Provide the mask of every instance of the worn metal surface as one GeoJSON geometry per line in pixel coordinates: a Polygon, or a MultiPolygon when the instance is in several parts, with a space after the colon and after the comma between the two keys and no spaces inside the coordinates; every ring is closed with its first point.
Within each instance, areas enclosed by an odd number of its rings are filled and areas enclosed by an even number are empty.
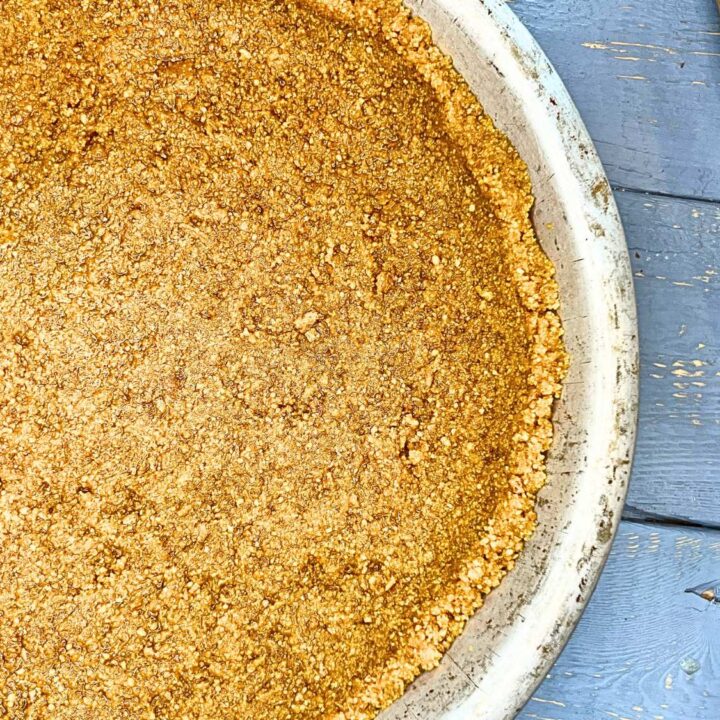
{"type": "Polygon", "coordinates": [[[563,320],[572,363],[564,395],[556,410],[556,444],[549,460],[549,482],[539,498],[539,526],[518,564],[472,620],[437,670],[422,676],[392,708],[381,716],[384,720],[410,718],[417,720],[496,720],[513,718],[560,652],[591,593],[606,558],[624,503],[634,442],[637,402],[638,347],[634,297],[628,254],[615,203],[602,168],[585,129],[563,85],[535,42],[507,7],[497,0],[411,0],[408,4],[431,25],[436,42],[447,52],[490,114],[508,134],[530,167],[536,198],[533,221],[544,248],[556,265],[561,291],[563,320]]]}

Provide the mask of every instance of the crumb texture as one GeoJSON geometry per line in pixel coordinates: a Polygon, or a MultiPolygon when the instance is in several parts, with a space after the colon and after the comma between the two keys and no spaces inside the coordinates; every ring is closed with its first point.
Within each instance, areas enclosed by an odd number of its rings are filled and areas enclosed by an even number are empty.
{"type": "Polygon", "coordinates": [[[431,668],[514,562],[534,524],[534,496],[545,480],[543,455],[552,440],[551,410],[565,368],[552,267],[535,240],[529,218],[532,197],[526,168],[417,20],[397,0],[107,1],[4,0],[0,11],[0,716],[18,720],[365,720],[393,701],[423,669],[431,668]]]}

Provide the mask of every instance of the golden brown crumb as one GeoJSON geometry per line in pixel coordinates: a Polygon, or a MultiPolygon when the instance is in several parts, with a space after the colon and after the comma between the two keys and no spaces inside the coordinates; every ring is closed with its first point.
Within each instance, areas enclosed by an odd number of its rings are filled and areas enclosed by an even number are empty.
{"type": "Polygon", "coordinates": [[[545,479],[543,454],[552,442],[551,410],[565,368],[552,267],[534,238],[528,215],[532,201],[526,168],[430,38],[427,27],[394,0],[343,0],[184,2],[5,0],[0,12],[0,714],[16,720],[223,720],[231,718],[363,720],[392,702],[421,670],[434,666],[485,596],[512,566],[534,524],[533,498],[545,479]]]}

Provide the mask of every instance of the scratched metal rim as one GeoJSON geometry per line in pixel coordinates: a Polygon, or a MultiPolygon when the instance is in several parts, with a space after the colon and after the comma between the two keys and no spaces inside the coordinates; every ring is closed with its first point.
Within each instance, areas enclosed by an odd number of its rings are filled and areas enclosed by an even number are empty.
{"type": "Polygon", "coordinates": [[[448,53],[490,115],[510,137],[529,167],[536,198],[533,219],[540,242],[555,264],[561,293],[561,313],[572,364],[562,400],[555,409],[556,444],[548,459],[548,483],[538,497],[538,527],[515,568],[470,622],[437,669],[420,677],[397,703],[381,715],[382,720],[510,720],[522,708],[564,647],[593,590],[608,555],[626,496],[634,446],[638,398],[638,348],[636,311],[629,257],[621,222],[605,173],[586,129],[565,87],[542,51],[511,10],[500,0],[406,0],[409,7],[430,24],[436,43],[448,53]]]}

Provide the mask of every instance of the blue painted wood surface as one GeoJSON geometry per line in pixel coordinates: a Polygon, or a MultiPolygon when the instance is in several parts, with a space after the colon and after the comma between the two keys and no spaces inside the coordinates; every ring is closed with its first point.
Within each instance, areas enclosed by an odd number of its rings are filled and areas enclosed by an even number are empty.
{"type": "Polygon", "coordinates": [[[720,608],[683,592],[684,588],[720,577],[720,202],[720,15],[713,0],[516,0],[510,4],[534,34],[566,82],[597,145],[614,188],[627,233],[637,292],[641,343],[641,400],[638,444],[625,521],[595,595],[570,642],[554,668],[518,717],[524,720],[720,720],[720,608]]]}
{"type": "Polygon", "coordinates": [[[510,4],[541,44],[568,87],[596,143],[613,184],[653,192],[720,200],[720,72],[720,20],[714,0],[517,0],[510,4]]]}
{"type": "Polygon", "coordinates": [[[720,574],[720,532],[648,525],[624,522],[601,580],[580,624],[553,670],[518,717],[522,720],[718,720],[720,711],[720,605],[712,606],[695,596],[684,593],[685,588],[720,574]]]}

